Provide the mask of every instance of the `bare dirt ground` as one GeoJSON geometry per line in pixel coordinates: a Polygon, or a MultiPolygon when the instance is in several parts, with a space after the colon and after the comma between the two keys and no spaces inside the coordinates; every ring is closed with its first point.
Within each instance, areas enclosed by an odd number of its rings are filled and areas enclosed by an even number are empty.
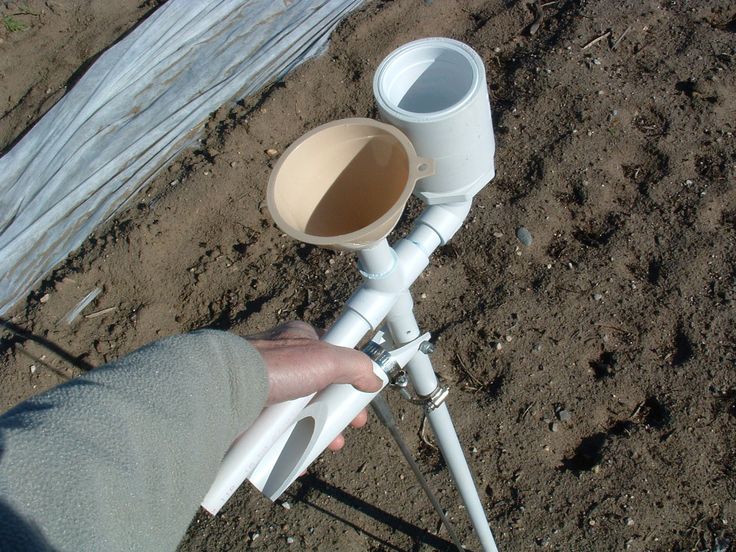
{"type": "MultiPolygon", "coordinates": [[[[292,242],[273,225],[263,203],[265,187],[277,152],[316,125],[347,116],[376,116],[370,82],[380,60],[400,44],[424,36],[447,36],[467,42],[484,58],[495,117],[497,178],[478,195],[466,227],[440,252],[415,287],[417,319],[437,340],[436,369],[452,388],[449,403],[500,549],[727,551],[736,547],[736,203],[736,8],[731,1],[542,1],[544,17],[534,26],[535,11],[522,1],[371,1],[338,27],[328,52],[261,94],[213,114],[199,148],[182,156],[124,211],[97,232],[10,314],[14,332],[4,331],[0,355],[0,406],[5,407],[162,336],[208,325],[248,334],[296,317],[327,327],[359,281],[352,257],[292,242]],[[96,286],[103,292],[72,326],[60,319],[96,286]],[[515,237],[519,226],[528,229],[534,241],[527,247],[515,237]]],[[[198,514],[182,542],[180,550],[448,550],[447,536],[383,428],[373,423],[350,437],[342,454],[326,454],[286,496],[289,507],[272,504],[247,487],[241,489],[217,518],[198,514]]],[[[22,10],[12,1],[3,13],[36,11],[42,15],[17,15],[25,30],[0,29],[1,148],[5,148],[60,95],[83,64],[147,13],[154,4],[90,2],[29,2],[22,10]]],[[[420,438],[421,412],[391,395],[405,433],[424,471],[472,550],[478,548],[431,437],[420,438]]],[[[406,231],[420,206],[412,203],[396,234],[406,231]]]]}

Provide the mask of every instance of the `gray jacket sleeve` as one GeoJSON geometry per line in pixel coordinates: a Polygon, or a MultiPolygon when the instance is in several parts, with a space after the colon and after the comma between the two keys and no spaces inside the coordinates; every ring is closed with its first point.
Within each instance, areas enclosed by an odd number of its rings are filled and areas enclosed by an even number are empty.
{"type": "Polygon", "coordinates": [[[264,406],[269,387],[263,359],[247,341],[230,333],[206,330],[163,339],[22,403],[0,417],[0,550],[110,551],[175,550],[213,479],[223,455],[236,435],[252,423],[264,406]]]}

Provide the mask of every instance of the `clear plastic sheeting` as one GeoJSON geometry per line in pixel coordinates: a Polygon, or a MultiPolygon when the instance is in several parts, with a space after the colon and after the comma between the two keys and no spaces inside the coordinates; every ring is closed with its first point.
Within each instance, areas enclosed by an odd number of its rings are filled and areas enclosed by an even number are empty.
{"type": "Polygon", "coordinates": [[[101,223],[105,221],[181,150],[194,142],[198,130],[210,113],[223,105],[253,93],[320,51],[338,22],[363,0],[282,1],[262,0],[170,0],[98,59],[80,81],[0,161],[0,315],[4,313],[74,249],[101,223]]]}

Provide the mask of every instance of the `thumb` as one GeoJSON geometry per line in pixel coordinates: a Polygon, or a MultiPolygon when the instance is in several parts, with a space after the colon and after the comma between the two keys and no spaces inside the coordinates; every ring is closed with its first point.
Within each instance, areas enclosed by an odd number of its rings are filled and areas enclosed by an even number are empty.
{"type": "Polygon", "coordinates": [[[373,371],[373,361],[364,353],[354,349],[340,347],[340,352],[343,359],[338,364],[339,368],[343,373],[335,379],[342,383],[348,383],[352,385],[357,389],[364,392],[377,392],[383,387],[384,383],[373,371]]]}

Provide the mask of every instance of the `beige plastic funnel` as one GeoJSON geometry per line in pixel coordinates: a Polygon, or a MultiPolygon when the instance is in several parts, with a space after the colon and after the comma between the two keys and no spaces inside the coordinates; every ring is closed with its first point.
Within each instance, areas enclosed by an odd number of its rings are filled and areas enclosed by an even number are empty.
{"type": "Polygon", "coordinates": [[[396,127],[365,118],[352,118],[331,122],[309,132],[288,147],[274,168],[268,184],[267,202],[270,213],[278,226],[293,238],[307,243],[335,249],[352,250],[364,248],[387,236],[397,222],[418,179],[434,174],[433,161],[418,157],[409,139],[396,127]]]}

